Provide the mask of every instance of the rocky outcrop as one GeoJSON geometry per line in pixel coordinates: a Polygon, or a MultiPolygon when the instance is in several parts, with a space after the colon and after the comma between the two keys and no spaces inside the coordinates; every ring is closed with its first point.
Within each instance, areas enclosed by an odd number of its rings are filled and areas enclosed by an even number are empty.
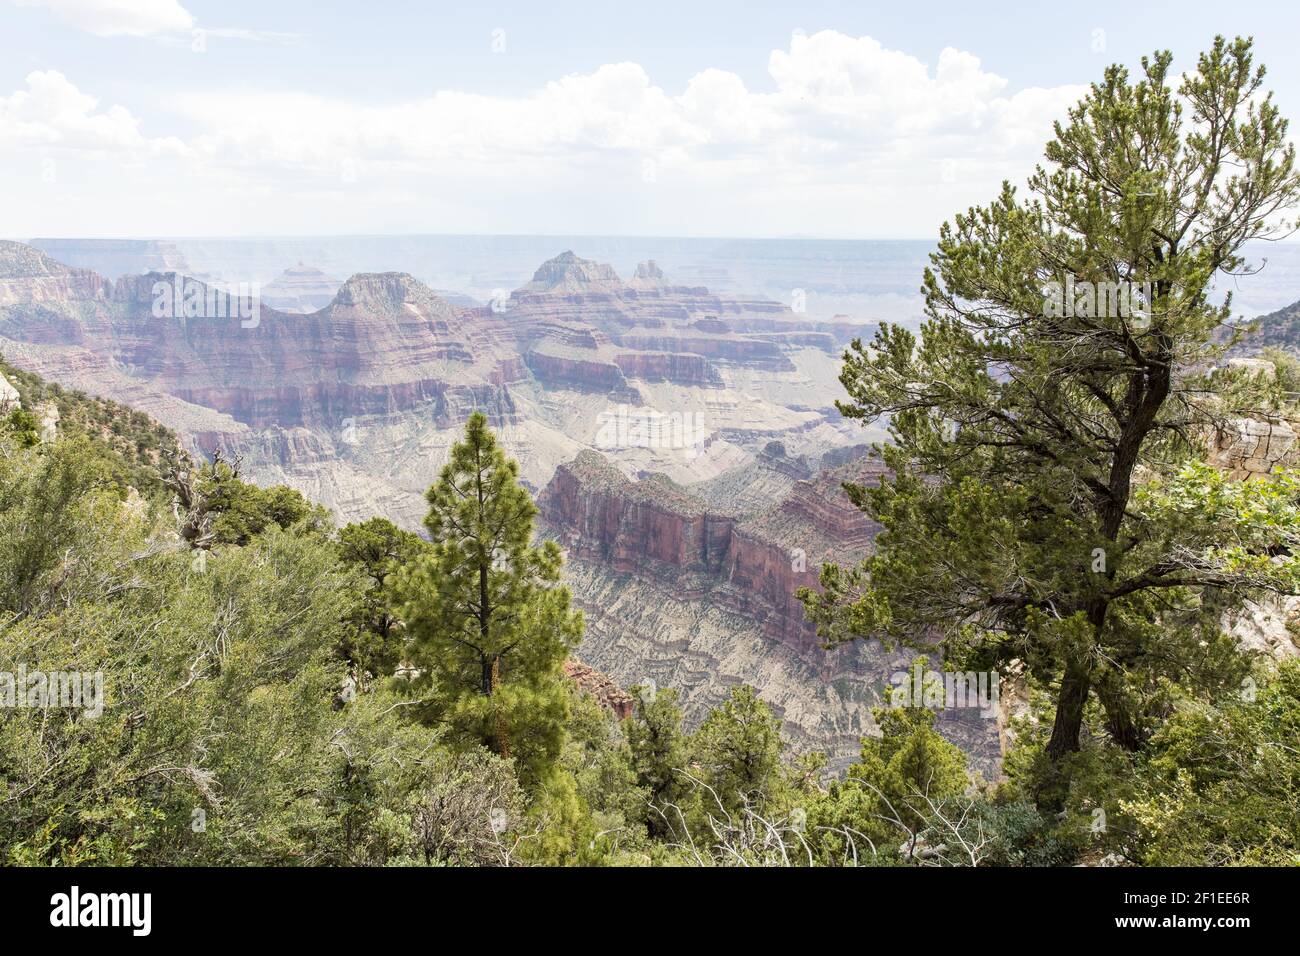
{"type": "Polygon", "coordinates": [[[1300,656],[1300,597],[1272,595],[1246,601],[1239,612],[1227,617],[1224,622],[1226,628],[1245,650],[1281,660],[1300,656]]]}
{"type": "Polygon", "coordinates": [[[1253,418],[1235,418],[1226,422],[1224,427],[1216,432],[1210,454],[1210,462],[1225,471],[1235,480],[1244,480],[1269,474],[1277,466],[1292,459],[1296,451],[1296,432],[1291,423],[1283,419],[1265,420],[1253,418]]]}
{"type": "MultiPolygon", "coordinates": [[[[796,480],[807,480],[813,478],[814,472],[806,456],[790,457],[782,443],[776,440],[767,443],[757,456],[759,464],[765,468],[771,469],[796,480]]],[[[824,467],[832,467],[836,464],[842,464],[852,459],[847,458],[833,463],[822,462],[824,467]]]]}
{"type": "MultiPolygon", "coordinates": [[[[1208,461],[1228,474],[1233,480],[1247,481],[1270,475],[1277,467],[1294,467],[1300,448],[1297,444],[1297,422],[1278,416],[1266,418],[1243,417],[1228,419],[1210,436],[1208,461]]],[[[1297,624],[1300,620],[1300,597],[1273,595],[1247,601],[1239,612],[1225,617],[1224,626],[1247,651],[1263,654],[1279,660],[1300,655],[1297,624]]],[[[1228,360],[1228,366],[1272,379],[1277,373],[1274,363],[1260,358],[1235,357],[1228,360]]]]}
{"type": "Polygon", "coordinates": [[[597,351],[570,347],[547,339],[530,349],[525,358],[528,368],[538,380],[546,384],[605,394],[615,391],[625,395],[629,388],[627,380],[619,364],[597,351]]]}
{"type": "Polygon", "coordinates": [[[745,613],[755,616],[770,636],[809,651],[820,644],[813,627],[805,620],[802,607],[795,596],[800,588],[820,589],[818,575],[824,562],[852,565],[870,553],[879,527],[852,505],[841,487],[846,480],[864,484],[877,484],[884,467],[875,459],[861,461],[820,474],[813,480],[799,480],[775,507],[743,521],[736,527],[726,570],[726,583],[721,599],[745,613]]]}
{"type": "Polygon", "coordinates": [[[654,570],[675,577],[682,586],[703,589],[704,578],[720,571],[731,542],[732,519],[709,514],[701,502],[661,475],[637,482],[631,481],[598,452],[584,451],[573,461],[560,466],[538,500],[541,517],[573,553],[598,560],[618,571],[654,570]]]}
{"type": "Polygon", "coordinates": [[[653,259],[638,263],[633,276],[628,283],[629,288],[639,290],[657,290],[670,286],[667,278],[662,270],[653,259]]]}
{"type": "Polygon", "coordinates": [[[601,672],[577,660],[564,661],[563,667],[564,673],[578,688],[581,692],[594,698],[601,706],[614,714],[620,721],[633,715],[634,699],[613,680],[601,672]]]}
{"type": "Polygon", "coordinates": [[[58,428],[61,417],[57,404],[53,402],[46,402],[36,408],[36,416],[39,428],[40,440],[44,443],[54,442],[58,434],[58,428]]]}
{"type": "Polygon", "coordinates": [[[704,356],[691,353],[675,352],[639,351],[635,352],[620,352],[614,356],[614,362],[628,378],[637,379],[649,382],[667,382],[704,388],[722,388],[726,384],[718,371],[704,356]]]}
{"type": "MultiPolygon", "coordinates": [[[[843,480],[874,482],[882,472],[879,462],[862,456],[810,480],[797,480],[765,467],[747,467],[696,487],[683,487],[656,475],[634,482],[598,454],[586,453],[560,467],[539,498],[542,531],[566,548],[565,578],[586,618],[583,657],[626,686],[650,683],[679,689],[687,724],[697,723],[739,683],[751,684],[782,719],[794,747],[827,751],[833,769],[841,769],[856,757],[862,736],[878,733],[871,713],[893,673],[910,667],[911,651],[886,651],[868,641],[823,650],[795,595],[800,586],[815,588],[822,560],[851,564],[869,552],[877,528],[851,505],[841,487],[843,480]]],[[[997,771],[998,723],[966,712],[943,711],[936,726],[971,755],[973,764],[991,777],[997,771]]]]}

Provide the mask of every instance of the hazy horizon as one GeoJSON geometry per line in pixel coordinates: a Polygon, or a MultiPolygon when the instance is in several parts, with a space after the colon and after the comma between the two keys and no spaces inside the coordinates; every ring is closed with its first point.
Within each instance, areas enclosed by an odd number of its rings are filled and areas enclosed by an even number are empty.
{"type": "MultiPolygon", "coordinates": [[[[357,273],[406,272],[435,289],[466,295],[482,302],[527,283],[539,265],[565,251],[612,266],[622,278],[630,278],[640,262],[653,259],[675,284],[702,286],[722,295],[766,297],[790,305],[797,296],[811,318],[829,319],[840,315],[862,323],[881,321],[916,323],[922,316],[921,280],[935,239],[845,239],[595,235],[591,234],[411,234],[361,235],[109,238],[97,237],[34,237],[30,241],[65,264],[92,269],[111,278],[146,270],[151,243],[168,243],[183,257],[186,272],[227,282],[271,283],[286,269],[301,264],[319,269],[339,283],[357,273]],[[140,246],[135,251],[114,249],[114,242],[140,246]]],[[[1254,275],[1218,277],[1217,290],[1234,292],[1235,314],[1249,319],[1293,304],[1300,292],[1300,241],[1258,242],[1248,245],[1247,262],[1263,269],[1254,275]]]]}

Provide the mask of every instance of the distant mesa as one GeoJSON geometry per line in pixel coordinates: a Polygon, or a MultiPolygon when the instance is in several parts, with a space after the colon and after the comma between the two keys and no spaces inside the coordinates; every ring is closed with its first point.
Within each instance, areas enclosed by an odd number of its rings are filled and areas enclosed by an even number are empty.
{"type": "Polygon", "coordinates": [[[434,301],[443,307],[447,306],[429,288],[407,273],[397,272],[359,273],[350,277],[343,283],[327,305],[359,308],[376,315],[392,314],[408,303],[419,303],[425,301],[434,301]]]}
{"type": "Polygon", "coordinates": [[[261,300],[264,305],[282,312],[293,313],[311,313],[326,307],[331,303],[342,285],[341,281],[316,268],[300,262],[295,266],[288,268],[276,279],[261,290],[261,300]]]}
{"type": "MultiPolygon", "coordinates": [[[[358,309],[372,315],[391,315],[404,308],[413,307],[443,319],[451,319],[457,310],[481,307],[476,300],[459,294],[433,289],[406,272],[355,273],[341,284],[335,283],[336,289],[323,305],[311,311],[318,311],[332,307],[345,307],[358,309]]],[[[263,292],[263,304],[271,305],[263,292]]]]}
{"type": "Polygon", "coordinates": [[[654,260],[648,260],[638,264],[632,280],[628,283],[631,288],[639,290],[649,290],[667,288],[670,284],[664,273],[654,260]]]}
{"type": "Polygon", "coordinates": [[[547,293],[566,292],[579,293],[592,291],[616,293],[624,289],[625,285],[612,266],[580,258],[570,250],[565,252],[545,262],[537,269],[531,281],[518,291],[526,293],[547,293]]]}

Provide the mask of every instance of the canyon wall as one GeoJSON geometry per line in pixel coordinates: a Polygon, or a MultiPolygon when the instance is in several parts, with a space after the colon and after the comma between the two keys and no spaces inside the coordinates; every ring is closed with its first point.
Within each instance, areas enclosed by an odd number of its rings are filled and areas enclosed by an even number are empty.
{"type": "MultiPolygon", "coordinates": [[[[790,477],[807,471],[807,462],[789,459],[779,446],[767,450],[759,466],[742,468],[699,486],[684,487],[656,473],[634,481],[603,456],[588,451],[561,465],[538,498],[540,525],[566,549],[566,577],[588,621],[581,655],[625,686],[650,682],[680,689],[687,722],[699,720],[737,684],[751,684],[785,721],[788,735],[798,748],[826,750],[832,766],[841,769],[856,757],[862,736],[877,732],[871,713],[891,675],[910,666],[911,651],[888,652],[870,641],[824,650],[796,595],[801,587],[816,588],[822,562],[853,564],[869,554],[878,528],[857,510],[843,493],[843,482],[871,483],[880,479],[882,464],[861,452],[806,479],[790,477]],[[745,485],[760,489],[757,495],[746,495],[745,485]]],[[[962,746],[985,773],[995,773],[998,759],[997,723],[970,713],[942,712],[939,729],[962,746]]]]}
{"type": "Polygon", "coordinates": [[[796,481],[779,501],[757,514],[746,515],[714,506],[663,476],[654,473],[638,481],[631,480],[597,452],[585,451],[572,461],[561,465],[538,499],[540,518],[573,557],[598,562],[615,572],[653,575],[690,599],[708,594],[710,599],[749,619],[766,635],[801,651],[813,651],[819,641],[796,596],[800,587],[819,588],[818,575],[823,562],[855,563],[869,554],[877,527],[852,506],[840,487],[844,481],[876,482],[883,468],[877,460],[865,457],[818,475],[815,481],[796,481]]]}

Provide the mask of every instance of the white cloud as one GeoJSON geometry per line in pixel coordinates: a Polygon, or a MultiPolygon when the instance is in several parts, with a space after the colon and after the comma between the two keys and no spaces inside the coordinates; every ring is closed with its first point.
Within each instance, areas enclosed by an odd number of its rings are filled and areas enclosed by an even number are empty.
{"type": "Polygon", "coordinates": [[[1080,86],[1015,89],[968,52],[945,48],[931,67],[908,53],[886,49],[874,39],[826,32],[793,38],[789,49],[772,51],[763,88],[752,89],[734,72],[705,68],[678,91],[665,90],[637,63],[607,64],[590,73],[566,75],[524,95],[498,97],[446,89],[409,101],[383,103],[229,85],[167,94],[159,105],[185,121],[187,140],[146,139],[136,118],[119,106],[104,110],[56,73],[31,75],[27,89],[0,101],[0,141],[98,143],[99,148],[184,155],[170,185],[213,197],[214,214],[239,214],[243,229],[194,223],[185,232],[435,231],[704,233],[711,234],[929,235],[953,210],[992,198],[1003,179],[1022,180],[1039,159],[1052,125],[1086,90],[1080,86]]]}
{"type": "Polygon", "coordinates": [[[98,36],[152,36],[187,31],[195,25],[194,17],[176,0],[13,0],[18,6],[47,8],[70,26],[98,36]]]}
{"type": "Polygon", "coordinates": [[[345,157],[355,162],[384,164],[421,163],[438,160],[498,163],[586,153],[641,153],[669,163],[725,162],[762,153],[773,167],[811,162],[857,163],[867,156],[903,155],[942,147],[934,158],[995,156],[1027,144],[1040,145],[1054,120],[1083,88],[1027,89],[1007,96],[1007,80],[984,70],[976,56],[949,48],[942,51],[934,71],[909,54],[884,49],[877,41],[826,31],[810,37],[794,36],[790,50],[772,52],[769,65],[774,91],[752,92],[735,73],[712,69],[697,74],[677,96],[654,84],[643,68],[635,63],[606,64],[590,74],[565,76],[526,96],[501,98],[444,90],[422,100],[393,104],[374,104],[260,90],[195,92],[175,98],[172,106],[209,127],[200,144],[213,159],[272,168],[319,169],[345,157]]]}
{"type": "Polygon", "coordinates": [[[122,155],[145,152],[168,152],[184,154],[187,148],[176,138],[147,139],[139,130],[140,122],[126,109],[118,104],[102,110],[96,98],[82,92],[59,71],[34,71],[26,76],[26,88],[0,99],[0,143],[17,147],[104,152],[122,155]]]}

